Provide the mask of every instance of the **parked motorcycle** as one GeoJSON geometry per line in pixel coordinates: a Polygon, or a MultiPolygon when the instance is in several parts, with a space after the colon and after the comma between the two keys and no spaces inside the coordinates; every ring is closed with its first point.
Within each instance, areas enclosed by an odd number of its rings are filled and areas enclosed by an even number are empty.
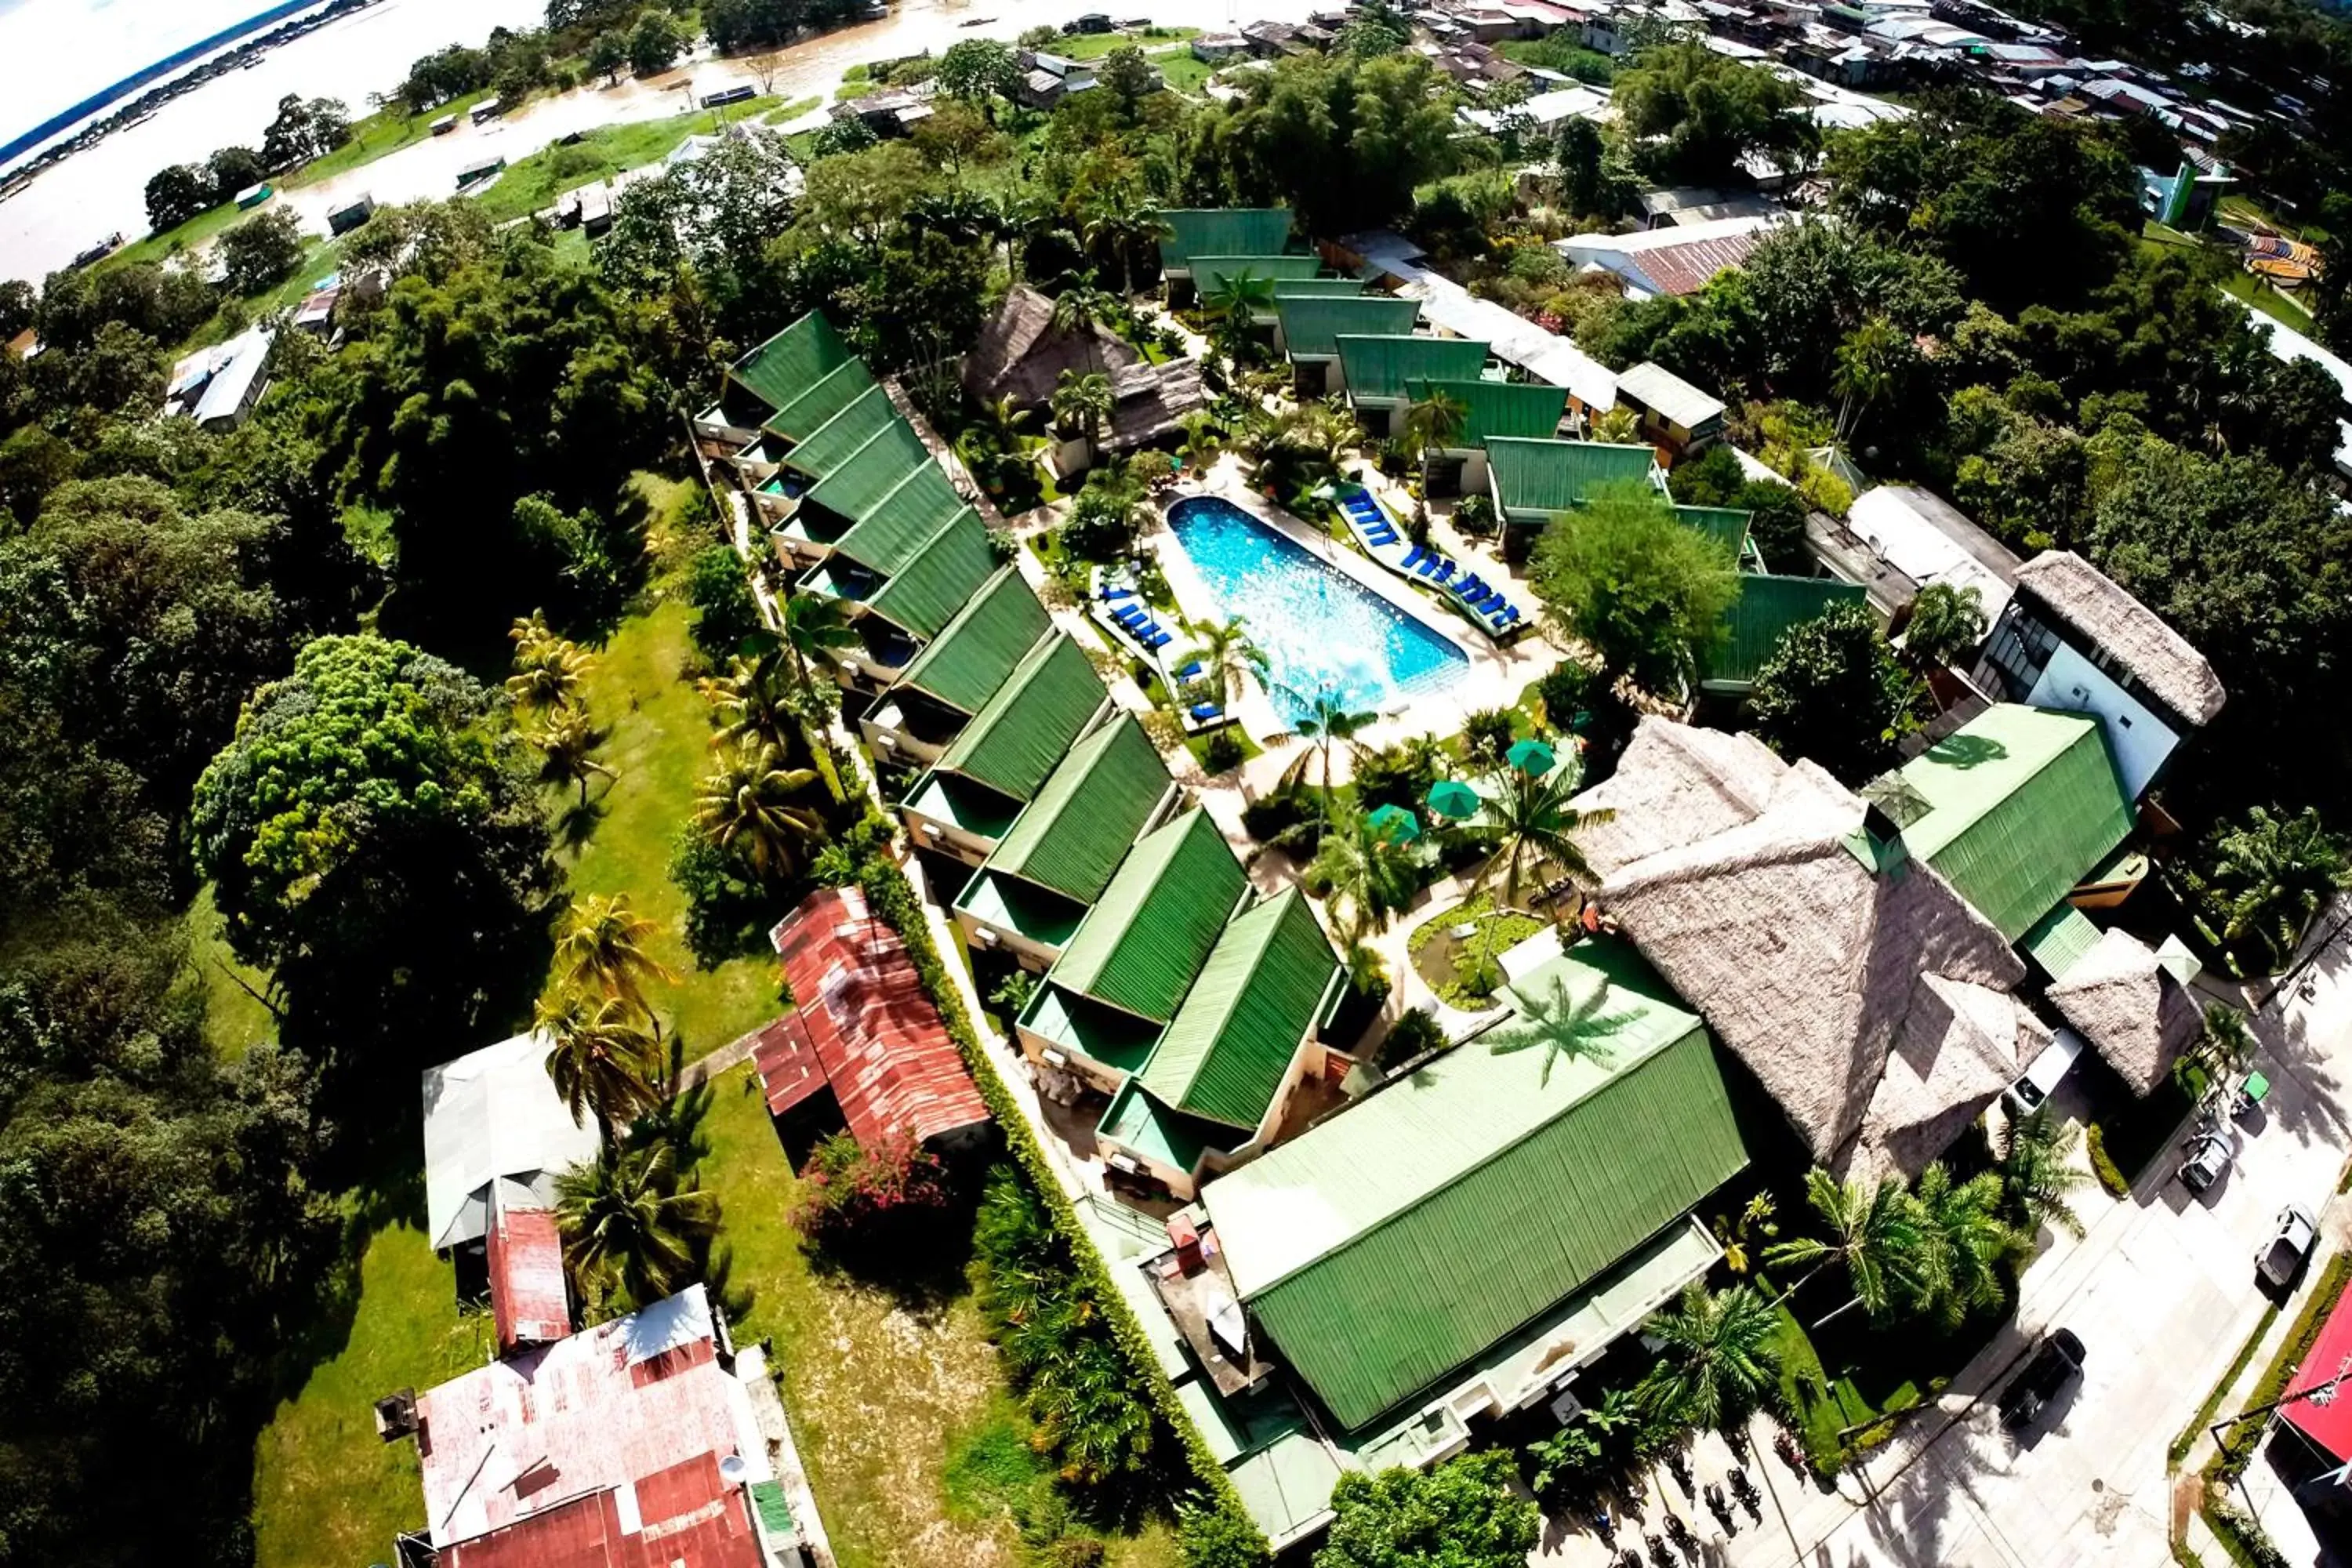
{"type": "Polygon", "coordinates": [[[1753,1483],[1743,1468],[1734,1467],[1729,1474],[1729,1483],[1732,1494],[1754,1521],[1760,1522],[1762,1517],[1761,1500],[1753,1483]]]}

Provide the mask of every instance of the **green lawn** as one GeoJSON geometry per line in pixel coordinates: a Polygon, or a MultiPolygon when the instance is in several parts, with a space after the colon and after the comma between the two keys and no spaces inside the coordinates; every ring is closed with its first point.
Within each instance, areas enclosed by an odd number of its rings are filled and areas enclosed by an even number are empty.
{"type": "MultiPolygon", "coordinates": [[[[593,831],[576,853],[560,851],[572,895],[626,892],[636,913],[656,922],[655,955],[683,976],[681,985],[655,1000],[684,1036],[689,1057],[715,1048],[778,1015],[777,986],[773,962],[751,955],[731,960],[712,971],[698,971],[681,936],[687,902],[667,872],[676,837],[689,815],[695,788],[709,764],[706,706],[681,675],[690,657],[688,608],[667,599],[646,615],[630,617],[596,658],[584,687],[590,713],[607,737],[598,754],[620,777],[590,784],[593,831]]],[[[550,792],[565,809],[576,805],[576,791],[550,792]]]]}
{"type": "Polygon", "coordinates": [[[422,1228],[403,1221],[376,1232],[360,1263],[356,1307],[339,1343],[316,1348],[320,1357],[257,1442],[254,1478],[255,1561],[258,1568],[316,1568],[393,1562],[393,1535],[425,1523],[416,1446],[382,1443],[373,1429],[373,1401],[402,1388],[426,1389],[486,1361],[492,1348],[488,1316],[457,1309],[453,1268],[432,1254],[422,1228]]]}
{"type": "MultiPolygon", "coordinates": [[[[449,114],[458,115],[461,128],[471,107],[493,95],[487,88],[413,115],[395,106],[387,107],[353,123],[352,139],[326,155],[289,173],[281,183],[289,188],[312,184],[354,169],[400,149],[429,138],[431,121],[449,114]]],[[[518,104],[504,105],[510,112],[518,104]]]]}
{"type": "Polygon", "coordinates": [[[824,100],[820,97],[808,97],[795,100],[766,111],[761,118],[763,124],[774,126],[787,123],[822,106],[824,100]]]}
{"type": "Polygon", "coordinates": [[[604,127],[586,132],[576,144],[549,146],[513,162],[474,202],[494,223],[522,217],[551,206],[566,191],[659,161],[695,133],[716,134],[723,113],[728,121],[741,121],[781,106],[782,100],[772,96],[726,106],[725,110],[699,110],[661,119],[604,127]]]}
{"type": "Polygon", "coordinates": [[[1065,34],[1045,48],[1047,53],[1076,61],[1097,59],[1118,48],[1133,46],[1153,54],[1162,46],[1187,43],[1200,34],[1197,28],[1173,26],[1153,28],[1141,35],[1129,35],[1114,32],[1095,34],[1065,34]]]}
{"type": "Polygon", "coordinates": [[[215,1053],[226,1060],[241,1057],[251,1046],[274,1037],[275,1017],[254,993],[267,990],[267,975],[239,964],[229,949],[209,884],[199,889],[184,918],[192,961],[203,978],[206,993],[205,1031],[215,1053]]]}

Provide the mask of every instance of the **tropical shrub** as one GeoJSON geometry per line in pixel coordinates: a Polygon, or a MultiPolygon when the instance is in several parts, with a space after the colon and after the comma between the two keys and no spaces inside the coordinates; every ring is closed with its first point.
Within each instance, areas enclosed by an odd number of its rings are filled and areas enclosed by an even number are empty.
{"type": "Polygon", "coordinates": [[[941,1162],[904,1134],[869,1149],[845,1131],[830,1136],[816,1145],[802,1173],[802,1195],[791,1220],[813,1253],[855,1270],[892,1264],[926,1251],[930,1230],[951,1205],[951,1191],[941,1162]]]}

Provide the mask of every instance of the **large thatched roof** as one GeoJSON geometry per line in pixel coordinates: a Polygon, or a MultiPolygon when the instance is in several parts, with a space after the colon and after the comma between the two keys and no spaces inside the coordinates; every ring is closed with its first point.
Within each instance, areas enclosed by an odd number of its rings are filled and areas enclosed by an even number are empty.
{"type": "Polygon", "coordinates": [[[1864,1122],[1854,1161],[1874,1173],[1915,1176],[1984,1111],[2051,1039],[2050,1031],[2017,998],[1993,988],[1924,975],[1864,1122]]]}
{"type": "Polygon", "coordinates": [[[2147,946],[2120,930],[2111,929],[2045,994],[2067,1024],[2083,1036],[2137,1093],[2145,1094],[2159,1083],[2181,1051],[2196,1039],[2203,1026],[2200,1008],[2183,985],[2147,946]]]}
{"type": "MultiPolygon", "coordinates": [[[[1879,1131],[1913,1156],[1936,1129],[1963,1125],[1981,1109],[2003,1025],[1977,989],[2002,1001],[2025,971],[2007,943],[1937,872],[1865,830],[1865,804],[1810,762],[1790,765],[1758,749],[1646,721],[1614,777],[1579,802],[1674,818],[1635,831],[1678,843],[1623,861],[1597,827],[1601,907],[1776,1099],[1818,1159],[1835,1163],[1852,1158],[1901,1040],[1906,1051],[1879,1131]],[[1964,1055],[1942,1060],[1946,1046],[1964,1055]]],[[[2018,1023],[2008,1026],[2012,1073],[2018,1023]]]]}
{"type": "Polygon", "coordinates": [[[1061,373],[1066,369],[1083,374],[1098,371],[1114,378],[1140,361],[1137,352],[1099,323],[1083,331],[1057,329],[1053,324],[1054,300],[1025,283],[1013,286],[965,358],[962,377],[966,390],[976,398],[990,399],[1010,395],[1020,407],[1043,405],[1054,394],[1061,373]]]}
{"type": "Polygon", "coordinates": [[[2016,578],[2021,588],[2028,588],[2064,622],[2105,651],[2160,700],[2187,720],[2200,725],[2210,723],[2223,706],[2227,694],[2204,656],[2121,586],[2072,551],[2046,551],[2019,569],[2016,578]]]}
{"type": "Polygon", "coordinates": [[[1115,402],[1108,445],[1118,450],[1129,450],[1162,440],[1180,430],[1183,416],[1204,406],[1207,400],[1198,361],[1181,357],[1155,366],[1142,362],[1121,369],[1111,377],[1115,402]]]}
{"type": "Polygon", "coordinates": [[[1580,830],[1577,839],[1595,874],[1604,878],[1631,862],[1750,821],[1765,808],[1789,766],[1757,738],[1647,718],[1642,721],[1614,774],[1580,797],[1580,806],[1614,810],[1614,819],[1580,830]]]}

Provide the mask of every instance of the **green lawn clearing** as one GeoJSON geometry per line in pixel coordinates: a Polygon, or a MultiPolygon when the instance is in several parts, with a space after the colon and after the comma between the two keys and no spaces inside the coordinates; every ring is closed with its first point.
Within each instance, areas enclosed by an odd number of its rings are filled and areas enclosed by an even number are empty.
{"type": "Polygon", "coordinates": [[[1479,893],[1459,906],[1425,921],[1408,938],[1408,950],[1417,973],[1446,1005],[1473,1011],[1487,1005],[1500,979],[1499,958],[1514,946],[1547,929],[1547,921],[1512,910],[1496,910],[1492,894],[1479,893]],[[1459,928],[1475,924],[1475,933],[1465,939],[1454,934],[1459,928]]]}
{"type": "MultiPolygon", "coordinates": [[[[289,173],[281,184],[290,188],[312,184],[361,167],[389,153],[430,137],[432,121],[452,113],[459,117],[462,135],[466,116],[475,105],[494,95],[486,88],[417,113],[410,113],[394,104],[352,123],[352,137],[341,147],[289,173]]],[[[508,111],[519,106],[509,103],[503,106],[508,111]]]]}
{"type": "Polygon", "coordinates": [[[474,202],[494,223],[520,218],[552,206],[566,191],[659,161],[696,133],[718,134],[722,117],[732,121],[753,117],[782,105],[780,98],[755,98],[718,110],[699,110],[661,119],[607,126],[584,133],[577,143],[551,145],[512,162],[474,202]]]}
{"type": "Polygon", "coordinates": [[[258,1568],[300,1568],[394,1562],[394,1534],[425,1524],[417,1451],[414,1442],[383,1443],[373,1428],[373,1401],[404,1387],[424,1390],[487,1362],[493,1347],[490,1322],[484,1312],[459,1312],[452,1267],[433,1255],[422,1227],[404,1221],[376,1231],[359,1261],[355,1307],[337,1342],[316,1347],[320,1357],[256,1442],[254,1485],[255,1561],[258,1568]]]}
{"type": "Polygon", "coordinates": [[[794,100],[769,110],[761,117],[762,123],[772,126],[783,125],[803,116],[824,105],[822,97],[808,97],[794,100]]]}
{"type": "MultiPolygon", "coordinates": [[[[1160,46],[1187,43],[1199,35],[1199,29],[1181,26],[1154,27],[1132,35],[1117,32],[1062,35],[1045,51],[1065,58],[1080,61],[1097,59],[1123,47],[1135,47],[1157,55],[1160,46]]],[[[1164,65],[1164,59],[1155,59],[1155,63],[1164,65]]]]}
{"type": "Polygon", "coordinates": [[[215,1054],[228,1060],[239,1058],[255,1044],[274,1038],[276,1018],[256,994],[268,990],[268,975],[240,964],[230,950],[209,884],[200,889],[184,916],[192,963],[202,976],[206,994],[205,1033],[215,1054]]]}

